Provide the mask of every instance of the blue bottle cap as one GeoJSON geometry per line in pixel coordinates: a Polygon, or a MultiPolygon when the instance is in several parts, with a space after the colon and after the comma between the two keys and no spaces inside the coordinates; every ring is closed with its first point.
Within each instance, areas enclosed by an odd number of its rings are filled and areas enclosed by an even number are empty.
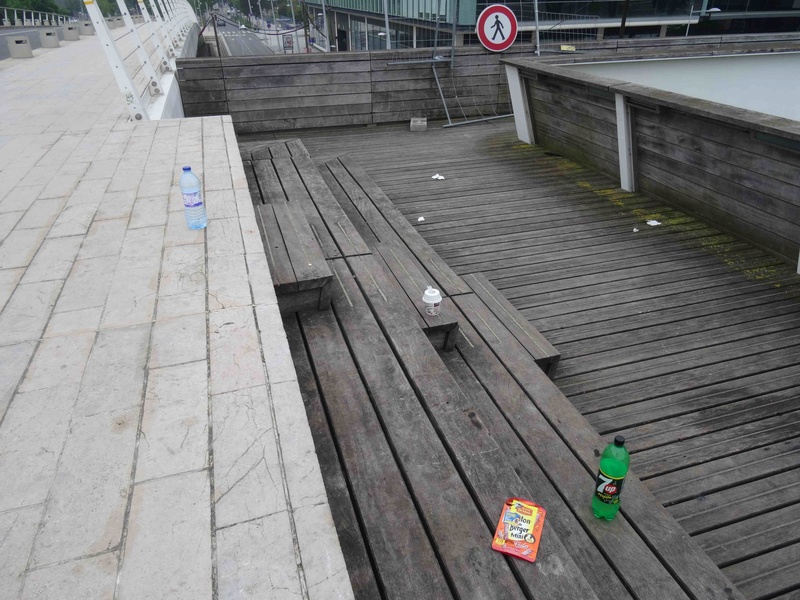
{"type": "Polygon", "coordinates": [[[191,169],[191,167],[189,166],[184,166],[183,169],[184,172],[192,170],[191,169]]]}

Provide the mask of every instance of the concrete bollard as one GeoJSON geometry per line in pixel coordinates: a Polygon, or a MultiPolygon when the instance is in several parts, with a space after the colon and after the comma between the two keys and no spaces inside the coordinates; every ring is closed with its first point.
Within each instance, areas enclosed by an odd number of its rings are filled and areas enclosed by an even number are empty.
{"type": "Polygon", "coordinates": [[[19,59],[26,58],[33,58],[32,49],[28,38],[24,36],[7,36],[10,54],[11,58],[15,58],[19,59]]]}
{"type": "Polygon", "coordinates": [[[60,47],[60,42],[57,33],[55,29],[39,30],[41,44],[42,48],[56,48],[60,47]]]}
{"type": "Polygon", "coordinates": [[[105,19],[108,29],[113,29],[118,27],[118,26],[114,18],[115,17],[107,17],[109,18],[105,18],[105,19]]]}
{"type": "Polygon", "coordinates": [[[114,17],[114,20],[116,27],[120,28],[125,26],[125,23],[123,17],[119,16],[120,17],[114,17]]]}
{"type": "Polygon", "coordinates": [[[78,31],[81,36],[89,36],[95,34],[93,25],[91,21],[84,21],[78,23],[78,31]]]}
{"type": "Polygon", "coordinates": [[[76,41],[80,39],[80,35],[79,33],[78,26],[74,24],[63,24],[62,27],[63,33],[63,37],[64,41],[76,41]]]}
{"type": "Polygon", "coordinates": [[[132,21],[136,24],[140,24],[144,23],[144,19],[142,15],[132,15],[132,21]]]}

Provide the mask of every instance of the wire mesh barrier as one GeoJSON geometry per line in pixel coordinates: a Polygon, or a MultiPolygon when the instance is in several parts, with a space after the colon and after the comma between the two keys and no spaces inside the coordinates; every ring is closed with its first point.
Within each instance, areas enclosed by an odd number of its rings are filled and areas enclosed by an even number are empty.
{"type": "Polygon", "coordinates": [[[543,45],[549,44],[564,45],[569,45],[580,42],[597,40],[599,16],[590,16],[578,14],[560,13],[539,12],[538,26],[539,30],[539,43],[543,45]]]}

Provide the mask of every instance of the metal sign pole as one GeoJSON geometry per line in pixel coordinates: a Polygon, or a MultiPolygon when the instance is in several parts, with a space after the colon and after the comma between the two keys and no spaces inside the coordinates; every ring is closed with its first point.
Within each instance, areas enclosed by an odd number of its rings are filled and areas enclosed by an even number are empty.
{"type": "Polygon", "coordinates": [[[388,0],[383,0],[384,18],[385,22],[386,34],[386,49],[389,50],[391,49],[390,32],[388,10],[388,0]]]}
{"type": "Polygon", "coordinates": [[[540,52],[539,17],[538,0],[534,0],[535,26],[535,52],[536,56],[540,56],[540,52]]]}

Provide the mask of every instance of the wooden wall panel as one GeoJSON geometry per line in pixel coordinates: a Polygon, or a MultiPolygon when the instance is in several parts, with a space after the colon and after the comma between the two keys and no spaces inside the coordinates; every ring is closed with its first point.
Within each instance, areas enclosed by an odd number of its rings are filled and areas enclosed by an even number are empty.
{"type": "Polygon", "coordinates": [[[527,80],[536,141],[576,161],[593,167],[615,178],[619,178],[619,166],[614,99],[612,95],[599,91],[588,92],[586,88],[548,77],[540,77],[536,80],[527,80]]]}
{"type": "MultiPolygon", "coordinates": [[[[414,60],[426,61],[431,58],[431,49],[341,53],[258,57],[182,59],[178,61],[178,76],[186,116],[231,114],[237,132],[275,131],[283,129],[408,121],[412,117],[443,119],[446,115],[430,62],[407,63],[414,60]]],[[[454,122],[465,119],[509,114],[511,110],[504,68],[499,64],[500,56],[475,47],[457,48],[456,66],[451,69],[448,50],[439,50],[446,59],[438,62],[436,67],[447,107],[454,122]]],[[[532,54],[532,46],[520,46],[502,56],[532,54]]]]}
{"type": "Polygon", "coordinates": [[[661,112],[635,111],[634,126],[640,188],[670,201],[723,227],[736,232],[791,259],[796,259],[800,233],[800,154],[757,139],[751,131],[664,108],[661,112]]]}

